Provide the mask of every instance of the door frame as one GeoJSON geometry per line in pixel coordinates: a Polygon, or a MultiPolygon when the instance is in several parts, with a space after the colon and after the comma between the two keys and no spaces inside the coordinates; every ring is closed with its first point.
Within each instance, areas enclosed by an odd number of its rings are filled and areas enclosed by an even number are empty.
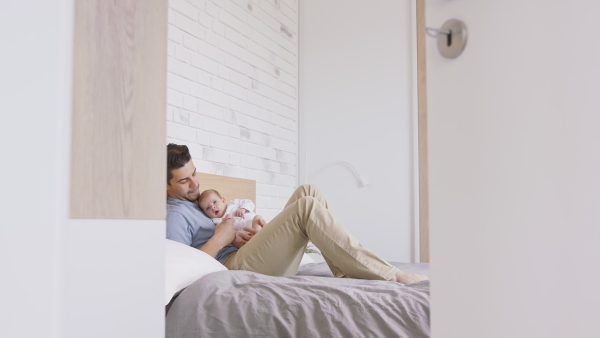
{"type": "Polygon", "coordinates": [[[428,155],[427,132],[427,119],[426,52],[425,15],[425,0],[415,0],[416,14],[417,84],[417,131],[418,139],[417,143],[418,153],[418,173],[419,239],[419,258],[420,262],[430,262],[429,237],[429,205],[428,182],[428,155]]]}

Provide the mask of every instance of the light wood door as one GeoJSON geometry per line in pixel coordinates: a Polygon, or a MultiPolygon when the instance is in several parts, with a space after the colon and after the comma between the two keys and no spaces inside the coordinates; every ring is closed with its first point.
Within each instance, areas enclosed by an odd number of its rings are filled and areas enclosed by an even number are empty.
{"type": "Polygon", "coordinates": [[[418,155],[419,213],[419,252],[420,262],[430,262],[429,233],[429,196],[428,173],[427,112],[427,78],[426,55],[425,13],[425,0],[416,0],[417,50],[417,76],[418,134],[418,155]]]}

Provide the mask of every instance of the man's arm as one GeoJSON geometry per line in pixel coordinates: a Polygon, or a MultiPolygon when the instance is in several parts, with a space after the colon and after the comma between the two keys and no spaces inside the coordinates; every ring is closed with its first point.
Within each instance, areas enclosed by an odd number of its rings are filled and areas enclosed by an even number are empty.
{"type": "Polygon", "coordinates": [[[188,222],[182,214],[178,212],[168,212],[166,221],[167,235],[167,239],[173,240],[189,246],[192,244],[192,236],[188,222]]]}
{"type": "Polygon", "coordinates": [[[234,220],[231,216],[226,216],[221,223],[217,224],[215,228],[214,235],[199,249],[215,258],[218,252],[226,246],[230,244],[235,240],[236,232],[233,224],[234,220]]]}
{"type": "MultiPolygon", "coordinates": [[[[223,221],[215,227],[215,230],[211,238],[202,246],[198,248],[215,258],[220,250],[234,241],[236,232],[233,225],[233,220],[230,216],[223,219],[223,221]]],[[[178,212],[167,212],[167,238],[187,245],[192,245],[193,238],[191,233],[190,226],[184,216],[178,212]]]]}

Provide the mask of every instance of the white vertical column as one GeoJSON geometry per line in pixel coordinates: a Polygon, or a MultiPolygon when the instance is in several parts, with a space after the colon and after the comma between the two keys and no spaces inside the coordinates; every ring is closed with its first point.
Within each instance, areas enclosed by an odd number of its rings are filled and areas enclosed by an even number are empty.
{"type": "Polygon", "coordinates": [[[72,0],[33,1],[2,3],[0,11],[0,39],[3,45],[0,66],[0,108],[2,114],[0,125],[2,164],[0,168],[3,192],[0,198],[0,265],[2,269],[0,284],[0,315],[2,319],[0,337],[64,337],[64,287],[65,277],[63,259],[65,225],[68,212],[68,193],[71,85],[71,68],[73,5],[72,0]]]}

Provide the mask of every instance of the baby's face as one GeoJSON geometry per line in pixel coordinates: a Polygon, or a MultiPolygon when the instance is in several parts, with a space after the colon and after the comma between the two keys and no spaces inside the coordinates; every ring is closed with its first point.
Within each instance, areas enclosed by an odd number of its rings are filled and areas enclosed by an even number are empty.
{"type": "Polygon", "coordinates": [[[211,218],[220,218],[224,216],[226,209],[225,199],[221,197],[214,193],[209,193],[200,200],[199,201],[199,207],[205,214],[211,218]]]}

